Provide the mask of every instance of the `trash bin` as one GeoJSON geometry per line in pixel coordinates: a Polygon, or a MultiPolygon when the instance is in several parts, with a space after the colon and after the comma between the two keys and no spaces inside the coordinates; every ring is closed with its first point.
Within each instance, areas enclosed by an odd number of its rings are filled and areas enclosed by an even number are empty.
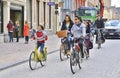
{"type": "Polygon", "coordinates": [[[0,34],[0,43],[3,43],[4,41],[4,34],[0,34]]]}

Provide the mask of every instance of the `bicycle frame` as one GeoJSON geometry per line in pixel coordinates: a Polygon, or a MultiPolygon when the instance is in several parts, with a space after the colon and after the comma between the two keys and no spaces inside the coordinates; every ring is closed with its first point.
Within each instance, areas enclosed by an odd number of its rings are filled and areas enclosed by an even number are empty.
{"type": "MultiPolygon", "coordinates": [[[[35,54],[35,58],[38,58],[36,59],[40,60],[44,57],[43,56],[42,52],[39,52],[39,47],[37,50],[37,46],[36,44],[34,48],[35,54]]],[[[44,53],[48,52],[47,51],[47,47],[44,47],[44,53]]]]}
{"type": "Polygon", "coordinates": [[[98,29],[97,32],[98,33],[97,36],[98,44],[101,44],[102,43],[101,36],[102,38],[101,33],[102,29],[98,29]]]}
{"type": "Polygon", "coordinates": [[[80,48],[79,44],[77,39],[75,40],[74,41],[73,49],[77,51],[75,52],[79,52],[80,48]]]}

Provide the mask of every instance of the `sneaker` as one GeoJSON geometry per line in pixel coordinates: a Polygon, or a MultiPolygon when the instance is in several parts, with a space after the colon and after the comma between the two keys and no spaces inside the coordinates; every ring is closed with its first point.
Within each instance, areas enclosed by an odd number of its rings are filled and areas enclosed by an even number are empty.
{"type": "Polygon", "coordinates": [[[70,50],[68,50],[67,53],[67,55],[70,55],[70,50]]]}

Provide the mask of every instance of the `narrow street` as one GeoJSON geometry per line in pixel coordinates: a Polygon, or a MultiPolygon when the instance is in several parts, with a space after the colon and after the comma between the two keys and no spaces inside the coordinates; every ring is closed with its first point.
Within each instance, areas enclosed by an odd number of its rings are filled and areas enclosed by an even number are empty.
{"type": "Polygon", "coordinates": [[[28,62],[24,63],[14,67],[1,71],[0,72],[0,78],[120,78],[120,61],[119,63],[120,57],[119,58],[120,53],[119,49],[120,45],[119,46],[120,42],[119,40],[109,40],[111,39],[107,40],[105,44],[101,46],[103,47],[99,50],[95,47],[97,47],[97,45],[95,45],[93,50],[91,50],[90,56],[89,60],[83,60],[85,61],[81,64],[82,68],[82,69],[78,71],[75,75],[72,74],[70,68],[69,59],[62,62],[60,61],[59,56],[59,52],[54,52],[56,53],[50,54],[48,56],[48,60],[46,66],[42,68],[41,68],[39,63],[38,66],[38,67],[39,68],[33,71],[30,70],[28,62]]]}

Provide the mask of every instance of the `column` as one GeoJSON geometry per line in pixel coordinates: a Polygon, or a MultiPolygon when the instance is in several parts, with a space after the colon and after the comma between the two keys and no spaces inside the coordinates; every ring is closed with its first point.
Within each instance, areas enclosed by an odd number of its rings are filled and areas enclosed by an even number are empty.
{"type": "Polygon", "coordinates": [[[8,1],[4,1],[3,6],[3,11],[4,15],[3,13],[4,25],[4,33],[7,34],[8,34],[8,32],[7,27],[6,27],[10,19],[10,2],[8,1]]]}
{"type": "Polygon", "coordinates": [[[5,34],[4,38],[4,42],[8,42],[8,32],[7,25],[10,19],[10,2],[8,1],[4,1],[3,4],[3,14],[4,12],[3,17],[4,25],[3,23],[4,29],[4,36],[5,34]]]}

